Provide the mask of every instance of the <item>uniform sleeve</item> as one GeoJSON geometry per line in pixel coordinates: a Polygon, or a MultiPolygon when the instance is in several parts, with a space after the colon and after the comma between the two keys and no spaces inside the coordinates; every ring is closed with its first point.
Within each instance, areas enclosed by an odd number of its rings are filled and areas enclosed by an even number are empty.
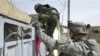
{"type": "Polygon", "coordinates": [[[57,40],[51,39],[53,38],[46,35],[46,34],[40,31],[37,31],[38,36],[39,36],[42,41],[46,46],[47,47],[51,50],[49,51],[51,51],[56,48],[57,49],[61,52],[63,52],[67,54],[71,54],[72,53],[76,55],[77,54],[81,54],[83,50],[82,49],[80,45],[74,42],[70,41],[65,42],[57,40]]]}
{"type": "Polygon", "coordinates": [[[42,42],[46,45],[47,49],[48,47],[51,52],[54,48],[56,44],[56,40],[55,40],[51,37],[50,37],[41,31],[39,30],[38,29],[37,34],[42,41],[42,42]]]}
{"type": "MultiPolygon", "coordinates": [[[[99,54],[100,51],[98,45],[98,44],[95,39],[90,39],[86,41],[90,42],[89,43],[91,47],[91,48],[93,51],[94,52],[99,56],[100,56],[100,52],[99,54]]],[[[95,56],[96,56],[96,55],[95,54],[95,56]]]]}
{"type": "Polygon", "coordinates": [[[57,41],[57,45],[56,45],[59,51],[64,53],[72,55],[72,56],[77,55],[81,55],[83,52],[83,50],[81,46],[76,42],[68,41],[65,43],[61,43],[61,41],[57,41]]]}

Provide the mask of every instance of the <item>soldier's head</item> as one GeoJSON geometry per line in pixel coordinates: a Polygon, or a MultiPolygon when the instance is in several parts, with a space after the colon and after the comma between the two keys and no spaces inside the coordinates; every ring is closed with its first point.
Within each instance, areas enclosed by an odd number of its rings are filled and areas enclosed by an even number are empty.
{"type": "Polygon", "coordinates": [[[88,31],[88,30],[90,27],[89,23],[88,25],[87,25],[83,23],[79,22],[70,22],[68,26],[69,26],[70,34],[71,38],[74,39],[81,39],[82,37],[87,35],[88,31]]]}
{"type": "Polygon", "coordinates": [[[38,3],[39,4],[36,4],[34,8],[37,13],[40,13],[41,9],[41,7],[42,5],[38,3]]]}
{"type": "Polygon", "coordinates": [[[50,8],[50,5],[46,4],[44,5],[40,4],[36,4],[35,7],[34,7],[36,12],[39,13],[46,13],[44,12],[48,9],[46,8],[50,8]]]}

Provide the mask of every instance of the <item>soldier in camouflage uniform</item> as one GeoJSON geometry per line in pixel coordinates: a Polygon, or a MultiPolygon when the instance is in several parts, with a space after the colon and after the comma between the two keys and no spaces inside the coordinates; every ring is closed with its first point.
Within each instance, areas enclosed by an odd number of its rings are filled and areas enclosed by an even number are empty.
{"type": "Polygon", "coordinates": [[[93,39],[86,39],[85,36],[87,35],[89,27],[88,27],[85,25],[80,23],[70,22],[69,25],[69,27],[68,27],[70,31],[70,36],[72,40],[69,40],[66,42],[61,41],[52,39],[52,38],[41,31],[39,26],[41,26],[39,24],[35,25],[38,30],[37,29],[37,34],[44,43],[46,46],[47,47],[50,49],[51,52],[53,49],[57,49],[61,52],[67,55],[64,56],[99,56],[99,54],[97,48],[97,42],[93,39]]]}
{"type": "Polygon", "coordinates": [[[35,9],[38,14],[38,19],[40,23],[41,21],[42,25],[43,23],[42,28],[45,28],[45,33],[50,36],[53,37],[53,33],[55,28],[56,27],[59,20],[59,14],[57,10],[55,8],[51,7],[47,4],[44,5],[40,4],[36,4],[35,7],[35,9]]]}

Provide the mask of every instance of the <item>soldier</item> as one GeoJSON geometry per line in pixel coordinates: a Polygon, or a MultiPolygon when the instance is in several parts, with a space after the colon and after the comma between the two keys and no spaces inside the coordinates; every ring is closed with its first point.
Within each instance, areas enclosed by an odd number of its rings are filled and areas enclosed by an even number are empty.
{"type": "Polygon", "coordinates": [[[85,25],[80,23],[70,22],[69,25],[69,27],[68,27],[70,31],[70,36],[72,40],[68,40],[67,42],[64,42],[57,40],[52,39],[52,38],[44,33],[40,30],[40,26],[41,25],[37,24],[34,26],[39,30],[35,31],[37,32],[37,34],[44,43],[46,46],[47,47],[50,49],[51,52],[53,49],[57,49],[61,52],[65,54],[67,55],[65,56],[99,56],[99,54],[97,48],[97,42],[93,39],[86,39],[85,36],[87,35],[89,27],[85,25]]]}
{"type": "Polygon", "coordinates": [[[36,4],[35,6],[35,10],[38,14],[39,19],[38,17],[39,22],[40,22],[44,25],[41,27],[45,28],[46,33],[45,31],[45,33],[50,36],[53,37],[53,33],[55,28],[56,27],[59,20],[59,15],[58,11],[54,8],[47,4],[44,5],[40,4],[36,4]]]}

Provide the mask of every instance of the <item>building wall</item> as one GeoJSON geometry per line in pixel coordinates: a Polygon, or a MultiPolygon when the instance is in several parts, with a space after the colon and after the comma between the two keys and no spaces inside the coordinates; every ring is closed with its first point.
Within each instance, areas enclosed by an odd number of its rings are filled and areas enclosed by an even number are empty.
{"type": "Polygon", "coordinates": [[[93,26],[92,28],[91,26],[90,33],[90,37],[96,39],[96,41],[100,43],[100,26],[93,26]]]}
{"type": "Polygon", "coordinates": [[[31,17],[29,17],[27,13],[24,12],[19,9],[13,4],[7,0],[0,0],[0,14],[10,17],[13,19],[21,21],[26,23],[30,23],[31,19],[31,17]]]}

